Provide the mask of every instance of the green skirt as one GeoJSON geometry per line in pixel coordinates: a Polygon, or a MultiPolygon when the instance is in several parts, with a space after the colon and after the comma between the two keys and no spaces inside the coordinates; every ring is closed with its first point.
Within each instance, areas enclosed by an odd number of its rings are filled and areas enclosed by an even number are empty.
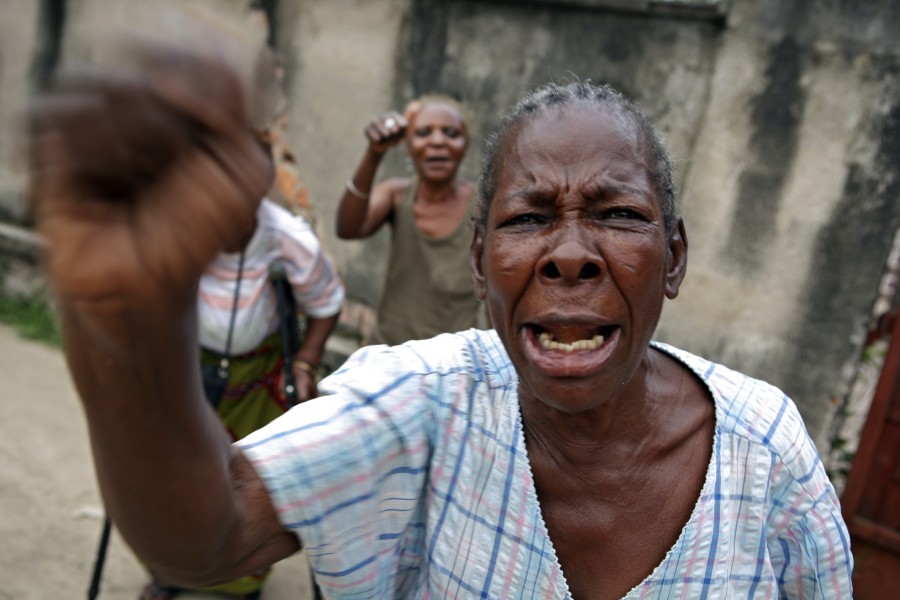
{"type": "MultiPolygon", "coordinates": [[[[284,360],[281,350],[281,336],[276,332],[268,337],[254,350],[246,354],[234,356],[229,359],[230,367],[229,378],[216,412],[234,441],[238,440],[267,424],[285,412],[289,407],[283,390],[284,386],[283,374],[284,360]]],[[[217,365],[221,359],[221,355],[201,347],[201,364],[217,365]]]]}
{"type": "MultiPolygon", "coordinates": [[[[217,408],[217,414],[234,441],[238,440],[267,424],[285,412],[289,407],[284,393],[283,376],[284,358],[282,354],[280,336],[277,332],[267,338],[254,351],[229,358],[230,370],[227,385],[217,408]]],[[[232,595],[244,595],[258,590],[263,586],[271,568],[219,585],[202,588],[198,591],[232,595]]],[[[201,364],[219,364],[221,355],[201,347],[201,364]]]]}

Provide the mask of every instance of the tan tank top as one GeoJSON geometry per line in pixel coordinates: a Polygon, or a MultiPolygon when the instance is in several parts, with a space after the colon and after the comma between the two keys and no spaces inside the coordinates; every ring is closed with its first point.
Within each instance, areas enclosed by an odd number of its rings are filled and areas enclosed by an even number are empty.
{"type": "Polygon", "coordinates": [[[468,265],[469,251],[473,234],[471,219],[474,202],[470,201],[467,213],[453,233],[443,238],[430,238],[421,233],[416,226],[412,206],[418,186],[417,180],[413,179],[400,205],[393,214],[390,256],[380,303],[373,342],[393,345],[414,339],[425,339],[444,332],[454,332],[477,326],[480,302],[475,298],[468,265]]]}

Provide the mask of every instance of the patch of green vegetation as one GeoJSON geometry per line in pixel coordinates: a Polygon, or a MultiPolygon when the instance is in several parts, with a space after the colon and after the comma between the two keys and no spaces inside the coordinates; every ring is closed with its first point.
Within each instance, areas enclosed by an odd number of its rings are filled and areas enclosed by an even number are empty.
{"type": "Polygon", "coordinates": [[[844,436],[838,436],[833,441],[831,451],[833,458],[831,466],[825,470],[830,480],[834,482],[839,480],[845,482],[847,478],[856,453],[855,449],[849,448],[849,442],[844,436]]]}
{"type": "Polygon", "coordinates": [[[13,327],[24,338],[42,342],[53,346],[60,347],[62,342],[57,318],[45,295],[41,293],[36,293],[29,295],[11,295],[7,296],[0,294],[0,321],[13,327]]]}

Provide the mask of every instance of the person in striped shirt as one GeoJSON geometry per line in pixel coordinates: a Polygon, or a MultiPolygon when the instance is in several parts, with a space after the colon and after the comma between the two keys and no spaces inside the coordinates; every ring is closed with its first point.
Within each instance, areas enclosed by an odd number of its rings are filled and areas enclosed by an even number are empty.
{"type": "MultiPolygon", "coordinates": [[[[344,297],[343,283],[307,221],[264,197],[244,238],[229,251],[219,252],[201,275],[198,287],[198,337],[201,348],[200,363],[218,370],[222,358],[228,356],[229,370],[220,398],[210,398],[222,423],[234,441],[265,425],[288,410],[294,402],[304,402],[317,395],[317,373],[323,357],[327,340],[336,325],[344,297]],[[291,289],[304,326],[304,334],[289,358],[285,356],[276,291],[271,280],[273,268],[278,265],[291,289]],[[285,369],[292,369],[295,392],[291,397],[286,391],[285,369]]],[[[205,592],[227,594],[244,599],[258,598],[271,570],[265,569],[223,584],[205,588],[205,592]]],[[[154,578],[143,590],[140,600],[169,600],[185,590],[154,578]]]]}
{"type": "Polygon", "coordinates": [[[304,402],[317,395],[316,376],[324,354],[326,341],[336,325],[345,295],[343,283],[309,223],[264,197],[257,211],[252,228],[242,243],[228,251],[219,252],[201,274],[198,289],[198,339],[202,348],[201,359],[217,364],[229,344],[233,377],[218,403],[219,413],[234,438],[238,439],[265,424],[289,408],[281,380],[284,358],[279,324],[280,318],[275,288],[272,284],[273,266],[279,266],[292,291],[304,332],[290,364],[295,378],[298,402],[304,402]],[[258,392],[260,397],[247,403],[248,396],[258,392]]]}
{"type": "MultiPolygon", "coordinates": [[[[305,547],[322,592],[332,598],[691,598],[724,597],[851,598],[852,555],[836,497],[794,404],[775,387],[651,339],[664,301],[677,295],[687,264],[687,237],[675,205],[671,164],[664,146],[647,119],[615,90],[585,83],[546,86],[520,101],[487,151],[471,264],[476,294],[486,302],[494,331],[471,330],[391,347],[365,347],[319,387],[322,394],[232,446],[202,398],[194,366],[194,284],[206,261],[236,233],[227,223],[252,217],[270,167],[245,130],[242,109],[226,86],[193,85],[191,57],[180,57],[175,70],[162,62],[149,91],[128,80],[95,78],[78,88],[80,104],[48,103],[37,119],[34,181],[39,223],[49,241],[48,272],[59,293],[67,356],[89,421],[98,476],[111,515],[124,537],[155,571],[188,584],[222,581],[263,567],[305,547]],[[129,133],[165,130],[168,143],[184,150],[176,165],[155,177],[139,162],[143,184],[126,201],[110,202],[96,153],[132,140],[106,127],[99,139],[82,140],[70,119],[74,110],[79,122],[129,118],[129,133]],[[113,90],[118,110],[96,113],[84,96],[108,97],[113,90]],[[214,208],[223,218],[212,224],[198,218],[214,208]],[[159,202],[173,195],[179,199],[177,210],[159,202]],[[187,217],[196,225],[188,232],[176,225],[187,217]]],[[[227,81],[229,72],[206,67],[204,81],[227,81]]]]}

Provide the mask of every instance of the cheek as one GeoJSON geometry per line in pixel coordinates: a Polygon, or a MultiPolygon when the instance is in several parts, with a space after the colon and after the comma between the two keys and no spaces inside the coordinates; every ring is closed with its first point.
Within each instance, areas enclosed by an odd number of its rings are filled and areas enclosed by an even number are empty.
{"type": "Polygon", "coordinates": [[[420,138],[410,137],[407,142],[409,150],[411,154],[420,154],[426,145],[420,138]]]}
{"type": "Polygon", "coordinates": [[[638,279],[651,271],[655,272],[658,266],[652,259],[648,263],[648,257],[646,252],[641,248],[633,248],[627,247],[618,251],[616,263],[619,267],[620,271],[630,279],[638,279]]]}
{"type": "Polygon", "coordinates": [[[533,270],[533,255],[525,248],[518,248],[509,243],[502,244],[505,250],[492,252],[487,256],[486,265],[486,273],[489,284],[489,296],[494,300],[506,303],[519,296],[530,280],[533,270]]]}
{"type": "Polygon", "coordinates": [[[464,154],[467,148],[467,144],[466,140],[459,138],[455,139],[451,139],[448,144],[455,154],[461,155],[464,154]]]}
{"type": "Polygon", "coordinates": [[[494,244],[494,250],[487,255],[487,263],[488,267],[496,277],[507,278],[519,276],[525,269],[526,264],[530,261],[530,252],[528,248],[521,244],[517,244],[509,240],[499,240],[499,243],[494,244]]]}
{"type": "Polygon", "coordinates": [[[666,278],[666,263],[665,256],[660,254],[657,248],[638,247],[622,251],[617,258],[615,271],[611,274],[624,294],[634,302],[645,307],[655,306],[661,303],[665,294],[666,278]]]}

